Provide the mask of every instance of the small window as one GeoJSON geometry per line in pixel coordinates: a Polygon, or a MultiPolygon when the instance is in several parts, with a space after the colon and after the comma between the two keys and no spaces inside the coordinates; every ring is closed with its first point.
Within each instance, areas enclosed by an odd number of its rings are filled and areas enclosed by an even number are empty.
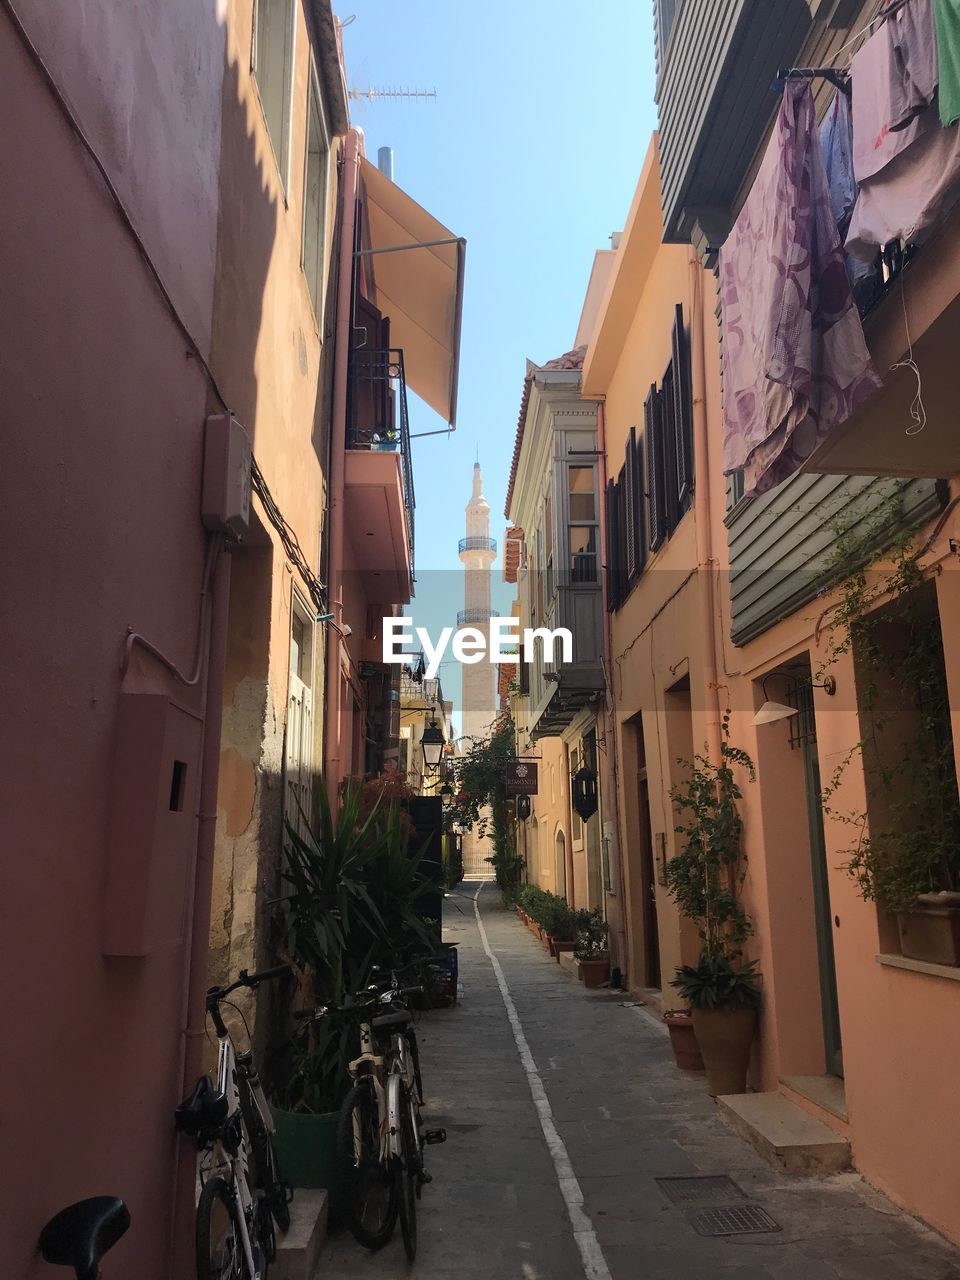
{"type": "Polygon", "coordinates": [[[302,266],[319,329],[322,319],[324,285],[325,239],[328,181],[329,136],[325,125],[321,98],[315,68],[311,67],[308,100],[303,210],[302,266]]]}
{"type": "Polygon", "coordinates": [[[569,530],[569,542],[571,573],[572,583],[595,583],[597,579],[597,531],[595,526],[571,526],[569,530]]]}
{"type": "Polygon", "coordinates": [[[256,0],[255,4],[252,55],[252,68],[256,81],[262,108],[284,190],[287,185],[289,166],[289,147],[294,47],[295,0],[256,0]]]}
{"type": "Polygon", "coordinates": [[[591,521],[595,519],[594,473],[592,466],[570,466],[569,471],[569,486],[570,522],[591,521]]]}

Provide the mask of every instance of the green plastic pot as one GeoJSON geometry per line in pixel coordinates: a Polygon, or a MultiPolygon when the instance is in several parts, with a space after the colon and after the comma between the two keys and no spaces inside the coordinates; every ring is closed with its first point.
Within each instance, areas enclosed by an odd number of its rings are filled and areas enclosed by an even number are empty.
{"type": "Polygon", "coordinates": [[[282,1178],[294,1188],[322,1188],[328,1191],[331,1217],[339,1217],[341,1208],[336,1170],[336,1136],[338,1112],[316,1114],[304,1112],[291,1112],[273,1107],[277,1154],[282,1178]]]}

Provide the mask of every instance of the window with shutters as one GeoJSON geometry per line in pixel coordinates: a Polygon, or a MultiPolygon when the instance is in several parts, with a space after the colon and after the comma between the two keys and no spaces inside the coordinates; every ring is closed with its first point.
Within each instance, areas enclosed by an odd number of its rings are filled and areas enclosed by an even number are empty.
{"type": "Polygon", "coordinates": [[[568,470],[568,543],[570,582],[575,585],[598,583],[598,547],[599,537],[595,483],[595,470],[593,466],[569,465],[568,470]]]}
{"type": "Polygon", "coordinates": [[[672,358],[664,374],[660,387],[651,386],[645,405],[644,437],[647,473],[649,544],[651,550],[655,550],[670,537],[682,517],[692,504],[694,477],[691,376],[690,371],[689,338],[683,323],[682,308],[678,305],[675,310],[672,340],[672,358]]]}
{"type": "Polygon", "coordinates": [[[292,97],[296,0],[255,0],[251,64],[267,128],[284,190],[287,186],[290,155],[290,121],[292,97]]]}
{"type": "Polygon", "coordinates": [[[672,381],[674,405],[673,413],[675,426],[678,505],[681,516],[691,506],[694,483],[693,433],[692,412],[692,382],[689,339],[684,325],[682,305],[676,304],[672,340],[672,381]]]}
{"type": "Polygon", "coordinates": [[[311,804],[314,758],[313,748],[314,736],[312,695],[314,679],[314,627],[310,613],[296,596],[292,608],[291,623],[288,709],[285,742],[285,782],[284,815],[294,828],[303,833],[311,811],[311,804]]]}
{"type": "Polygon", "coordinates": [[[305,165],[301,262],[318,328],[323,333],[324,254],[328,185],[329,136],[326,128],[316,69],[311,58],[308,93],[307,138],[305,165]]]}

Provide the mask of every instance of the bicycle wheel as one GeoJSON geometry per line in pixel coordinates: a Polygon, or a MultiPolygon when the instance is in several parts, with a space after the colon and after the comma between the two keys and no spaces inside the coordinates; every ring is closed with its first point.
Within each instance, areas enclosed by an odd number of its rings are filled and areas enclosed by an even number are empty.
{"type": "Polygon", "coordinates": [[[378,1250],[386,1244],[394,1230],[397,1214],[396,1186],[389,1167],[381,1158],[380,1117],[372,1081],[362,1079],[349,1092],[341,1105],[337,1131],[337,1170],[343,1192],[344,1214],[354,1238],[367,1249],[378,1250]]]}
{"type": "Polygon", "coordinates": [[[203,1186],[197,1207],[196,1230],[196,1267],[198,1280],[248,1280],[235,1198],[224,1179],[216,1177],[208,1180],[203,1186]]]}
{"type": "MultiPolygon", "coordinates": [[[[290,1213],[287,1187],[280,1176],[279,1167],[273,1136],[267,1128],[255,1097],[247,1081],[239,1075],[237,1081],[241,1108],[246,1129],[251,1160],[251,1186],[262,1190],[268,1207],[279,1230],[285,1234],[290,1228],[290,1213]]],[[[271,1262],[275,1260],[275,1243],[268,1257],[271,1262]]]]}
{"type": "Polygon", "coordinates": [[[402,1238],[407,1258],[411,1262],[416,1258],[418,1237],[417,1226],[417,1205],[420,1171],[419,1149],[416,1134],[415,1103],[406,1085],[400,1082],[401,1156],[394,1170],[402,1238]]]}

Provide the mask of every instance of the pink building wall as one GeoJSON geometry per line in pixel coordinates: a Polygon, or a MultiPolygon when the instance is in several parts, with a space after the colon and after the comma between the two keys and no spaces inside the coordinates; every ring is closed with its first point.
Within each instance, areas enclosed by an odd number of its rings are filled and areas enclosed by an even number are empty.
{"type": "MultiPolygon", "coordinates": [[[[9,125],[0,139],[0,170],[5,200],[0,262],[4,304],[0,314],[4,499],[0,507],[4,597],[0,635],[5,756],[2,785],[5,867],[1,937],[7,1019],[0,1096],[0,1141],[8,1159],[0,1243],[0,1273],[23,1280],[49,1273],[35,1258],[35,1241],[45,1219],[68,1202],[94,1193],[116,1192],[131,1206],[132,1228],[111,1257],[110,1273],[156,1280],[168,1275],[176,1144],[171,1113],[180,1096],[190,893],[183,887],[181,939],[142,957],[108,958],[101,951],[110,807],[115,793],[114,747],[120,689],[167,693],[191,713],[202,714],[201,689],[186,690],[144,652],[135,650],[125,681],[119,662],[128,625],[135,627],[184,669],[194,661],[205,541],[199,518],[202,430],[210,404],[205,380],[103,185],[5,15],[0,15],[0,111],[9,125]]],[[[208,347],[215,257],[223,36],[213,3],[19,5],[27,27],[127,205],[164,282],[203,351],[208,347]]],[[[196,824],[187,814],[187,857],[192,871],[196,824]]]]}

